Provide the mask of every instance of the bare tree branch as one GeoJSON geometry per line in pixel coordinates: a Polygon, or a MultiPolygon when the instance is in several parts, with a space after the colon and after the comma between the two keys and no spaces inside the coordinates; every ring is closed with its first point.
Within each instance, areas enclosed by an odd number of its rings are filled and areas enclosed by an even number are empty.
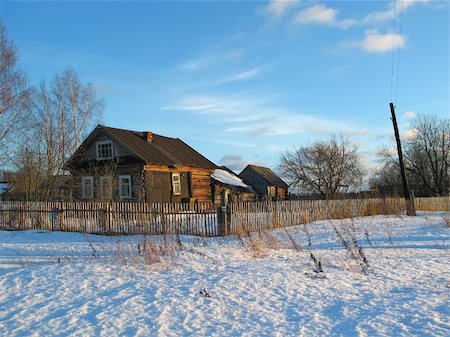
{"type": "Polygon", "coordinates": [[[331,198],[335,198],[338,193],[345,192],[350,188],[355,188],[360,187],[364,173],[356,147],[351,145],[349,141],[341,137],[339,139],[333,136],[328,141],[317,141],[312,146],[306,147],[300,147],[292,151],[288,151],[281,154],[279,161],[279,168],[290,181],[291,185],[300,187],[307,190],[320,193],[324,197],[331,198]]]}

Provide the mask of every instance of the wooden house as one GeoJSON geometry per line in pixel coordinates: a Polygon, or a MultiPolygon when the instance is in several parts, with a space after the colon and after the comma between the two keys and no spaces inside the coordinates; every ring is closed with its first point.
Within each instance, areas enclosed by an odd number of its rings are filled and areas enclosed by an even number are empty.
{"type": "Polygon", "coordinates": [[[239,175],[240,179],[241,177],[245,183],[249,185],[258,193],[259,199],[266,200],[285,200],[288,194],[288,185],[278,176],[269,168],[253,165],[247,165],[244,169],[239,175]]]}
{"type": "Polygon", "coordinates": [[[224,166],[220,166],[218,169],[214,170],[211,176],[212,180],[213,196],[213,200],[215,203],[230,202],[241,202],[256,201],[257,195],[251,186],[247,185],[243,181],[238,175],[228,168],[224,166]],[[225,196],[226,200],[222,200],[225,196]]]}
{"type": "Polygon", "coordinates": [[[169,138],[149,132],[139,132],[114,128],[98,125],[85,140],[66,164],[66,168],[70,171],[74,178],[74,199],[118,200],[129,201],[162,202],[209,202],[213,200],[213,195],[211,183],[211,175],[217,166],[178,138],[169,138]]]}

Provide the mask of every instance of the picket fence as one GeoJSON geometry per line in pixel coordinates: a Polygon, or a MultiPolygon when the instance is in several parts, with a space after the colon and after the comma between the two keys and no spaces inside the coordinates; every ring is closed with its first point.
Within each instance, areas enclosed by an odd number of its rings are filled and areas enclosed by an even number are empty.
{"type": "Polygon", "coordinates": [[[136,234],[148,235],[165,234],[182,234],[208,236],[217,236],[217,206],[213,203],[197,203],[185,204],[157,203],[91,202],[0,202],[0,228],[8,230],[20,230],[35,229],[57,231],[70,231],[97,234],[117,235],[136,234]]]}
{"type": "MultiPolygon", "coordinates": [[[[372,198],[370,199],[313,200],[231,203],[225,206],[212,203],[140,203],[104,202],[0,202],[0,230],[30,230],[71,231],[97,234],[114,235],[140,234],[145,235],[168,234],[178,234],[210,236],[237,234],[245,232],[293,226],[319,220],[344,218],[382,214],[405,214],[405,199],[397,198],[372,198]]],[[[416,209],[424,211],[450,211],[450,197],[437,197],[433,198],[415,198],[416,209]]]]}

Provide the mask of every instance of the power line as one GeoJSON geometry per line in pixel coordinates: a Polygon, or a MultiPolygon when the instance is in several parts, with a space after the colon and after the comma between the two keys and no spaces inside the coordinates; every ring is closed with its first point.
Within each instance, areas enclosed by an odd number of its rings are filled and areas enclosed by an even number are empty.
{"type": "MultiPolygon", "coordinates": [[[[399,46],[398,50],[397,69],[396,87],[395,92],[395,97],[394,102],[397,103],[398,91],[399,82],[400,64],[400,50],[401,48],[399,46]]],[[[403,21],[404,5],[402,0],[401,5],[401,11],[400,22],[399,35],[401,38],[402,34],[402,23],[403,21]]]]}
{"type": "Polygon", "coordinates": [[[394,69],[395,49],[395,35],[396,27],[397,7],[397,0],[395,0],[394,9],[394,18],[393,22],[392,39],[392,54],[391,61],[391,88],[390,101],[392,101],[393,95],[393,89],[394,83],[393,85],[394,79],[394,69]]]}
{"type": "MultiPolygon", "coordinates": [[[[357,141],[366,136],[372,131],[375,129],[376,129],[381,125],[389,122],[389,118],[385,116],[381,116],[383,117],[378,118],[379,121],[380,119],[382,120],[377,123],[372,125],[372,127],[366,130],[360,134],[354,136],[357,137],[352,139],[353,141],[357,141]]],[[[350,138],[352,138],[351,136],[350,138]]]]}

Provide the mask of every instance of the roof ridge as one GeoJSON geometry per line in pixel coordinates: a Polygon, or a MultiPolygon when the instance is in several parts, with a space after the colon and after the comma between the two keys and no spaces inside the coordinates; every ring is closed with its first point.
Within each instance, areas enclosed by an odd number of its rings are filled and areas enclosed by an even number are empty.
{"type": "Polygon", "coordinates": [[[150,132],[155,136],[156,136],[169,139],[177,140],[179,138],[170,137],[158,134],[148,130],[146,131],[139,131],[126,129],[113,127],[100,124],[97,125],[103,128],[110,129],[134,133],[141,133],[150,132]]]}

